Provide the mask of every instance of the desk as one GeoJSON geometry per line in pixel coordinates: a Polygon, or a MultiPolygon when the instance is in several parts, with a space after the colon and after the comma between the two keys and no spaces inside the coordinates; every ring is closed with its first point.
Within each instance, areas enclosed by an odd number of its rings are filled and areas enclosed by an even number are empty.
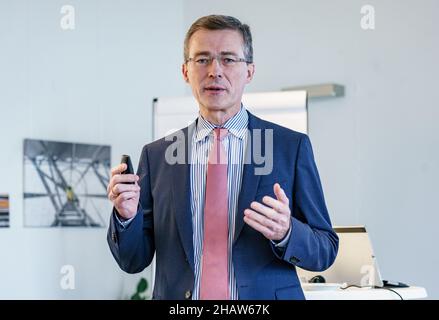
{"type": "MultiPolygon", "coordinates": [[[[352,287],[344,290],[340,289],[332,290],[304,290],[304,293],[307,300],[394,300],[392,299],[400,300],[400,297],[392,291],[386,289],[358,288],[352,287]]],[[[427,298],[427,292],[425,288],[413,286],[415,287],[401,288],[390,288],[401,295],[404,300],[427,298]]]]}

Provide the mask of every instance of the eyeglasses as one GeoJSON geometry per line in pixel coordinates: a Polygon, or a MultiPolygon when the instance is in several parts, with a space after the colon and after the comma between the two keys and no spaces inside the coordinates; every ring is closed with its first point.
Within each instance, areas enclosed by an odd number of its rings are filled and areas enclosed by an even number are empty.
{"type": "Polygon", "coordinates": [[[218,55],[214,57],[212,56],[198,56],[194,58],[188,58],[185,63],[192,62],[193,62],[195,66],[201,68],[210,65],[213,61],[215,58],[221,66],[226,67],[232,67],[236,65],[241,62],[250,63],[252,63],[243,58],[240,58],[236,56],[230,55],[218,55]]]}

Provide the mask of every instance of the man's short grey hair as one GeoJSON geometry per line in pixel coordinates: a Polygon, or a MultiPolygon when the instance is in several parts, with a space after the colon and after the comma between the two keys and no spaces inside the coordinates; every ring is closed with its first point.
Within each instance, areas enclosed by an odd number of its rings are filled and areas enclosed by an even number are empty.
{"type": "Polygon", "coordinates": [[[186,34],[184,42],[184,61],[186,62],[189,57],[189,43],[190,39],[195,32],[202,29],[209,30],[235,30],[241,33],[243,38],[244,48],[243,48],[245,59],[248,63],[253,63],[253,56],[252,37],[250,27],[246,24],[241,23],[238,19],[231,16],[219,15],[209,15],[200,18],[193,23],[186,34]]]}

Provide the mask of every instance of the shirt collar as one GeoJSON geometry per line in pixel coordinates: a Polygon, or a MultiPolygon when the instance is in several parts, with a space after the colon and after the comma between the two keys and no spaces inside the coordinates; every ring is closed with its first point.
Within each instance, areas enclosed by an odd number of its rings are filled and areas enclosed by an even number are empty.
{"type": "MultiPolygon", "coordinates": [[[[248,114],[246,109],[241,105],[240,111],[226,122],[222,127],[228,129],[231,134],[242,140],[245,136],[247,130],[248,124],[248,114]]],[[[196,143],[202,140],[211,133],[214,128],[218,128],[219,126],[211,123],[205,119],[204,119],[200,113],[197,120],[196,137],[196,143]]]]}

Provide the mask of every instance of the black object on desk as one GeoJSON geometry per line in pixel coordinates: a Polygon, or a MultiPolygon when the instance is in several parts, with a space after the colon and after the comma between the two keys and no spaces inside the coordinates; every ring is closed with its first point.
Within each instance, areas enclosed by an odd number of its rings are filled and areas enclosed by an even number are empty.
{"type": "Polygon", "coordinates": [[[326,279],[322,276],[321,275],[317,275],[313,277],[309,280],[309,283],[326,283],[326,279]]]}
{"type": "Polygon", "coordinates": [[[401,282],[387,280],[383,280],[383,287],[392,288],[406,288],[410,286],[406,284],[401,282]]]}

